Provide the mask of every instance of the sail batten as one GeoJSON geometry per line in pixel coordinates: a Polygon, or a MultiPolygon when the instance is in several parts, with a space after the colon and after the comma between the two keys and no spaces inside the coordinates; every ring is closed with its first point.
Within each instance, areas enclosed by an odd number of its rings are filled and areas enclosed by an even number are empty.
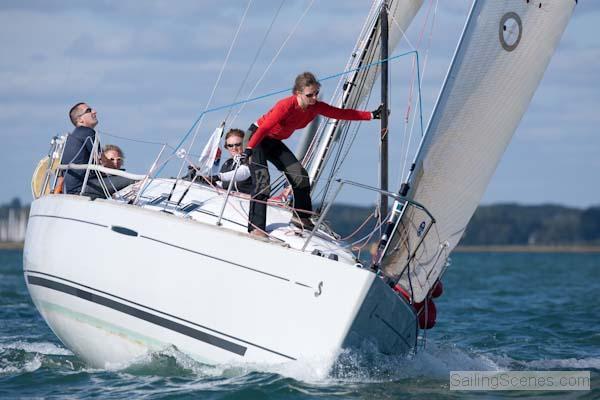
{"type": "Polygon", "coordinates": [[[409,230],[408,226],[417,227],[425,220],[423,214],[411,209],[404,210],[398,230],[390,241],[382,261],[384,273],[412,291],[415,301],[422,301],[443,270],[449,253],[458,243],[488,184],[539,83],[572,13],[575,2],[562,0],[546,1],[541,8],[534,4],[517,0],[503,2],[479,0],[474,3],[428,127],[415,160],[415,168],[408,177],[409,187],[407,197],[424,205],[436,219],[435,226],[417,249],[420,238],[418,230],[409,230]],[[407,269],[407,261],[413,253],[414,257],[407,269]]]}

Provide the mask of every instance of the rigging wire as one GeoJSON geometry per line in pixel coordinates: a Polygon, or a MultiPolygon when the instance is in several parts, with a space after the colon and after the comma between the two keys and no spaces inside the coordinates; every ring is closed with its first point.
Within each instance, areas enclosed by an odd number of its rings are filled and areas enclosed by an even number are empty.
{"type": "Polygon", "coordinates": [[[199,120],[195,123],[196,127],[194,134],[187,149],[180,149],[184,151],[176,150],[180,153],[182,161],[175,181],[170,193],[169,198],[170,199],[177,185],[184,167],[187,164],[184,156],[190,152],[198,135],[203,117],[209,108],[217,88],[219,85],[224,71],[228,63],[231,54],[247,15],[249,9],[253,1],[254,0],[249,0],[247,5],[229,48],[227,54],[219,72],[218,76],[208,100],[203,113],[199,120]]]}
{"type": "Polygon", "coordinates": [[[226,66],[228,62],[234,46],[236,42],[242,27],[244,23],[249,9],[253,1],[254,0],[249,0],[241,20],[236,31],[233,39],[228,50],[226,57],[220,71],[217,79],[213,88],[205,109],[205,111],[208,110],[221,79],[226,66]]]}
{"type": "MultiPolygon", "coordinates": [[[[369,234],[366,235],[361,238],[354,241],[350,243],[346,246],[341,246],[341,248],[348,247],[353,247],[362,242],[367,242],[360,247],[364,247],[376,231],[380,230],[384,222],[383,222],[376,220],[376,224],[369,234]]],[[[384,221],[387,219],[385,218],[382,220],[384,221]]]]}
{"type": "MultiPolygon", "coordinates": [[[[263,48],[278,17],[281,10],[286,0],[282,0],[274,15],[268,28],[250,65],[244,77],[234,98],[233,103],[237,101],[247,81],[250,74],[254,67],[263,48]]],[[[233,109],[234,108],[230,108],[224,120],[227,121],[233,109]]]]}
{"type": "Polygon", "coordinates": [[[146,144],[160,145],[164,145],[169,148],[173,149],[174,147],[164,142],[159,142],[144,140],[136,138],[131,138],[123,136],[117,135],[103,131],[98,130],[97,132],[103,135],[112,137],[128,141],[146,144]]]}
{"type": "MultiPolygon", "coordinates": [[[[351,56],[348,60],[346,65],[344,69],[351,69],[355,62],[358,52],[361,48],[366,47],[369,37],[365,35],[367,35],[368,28],[374,24],[374,20],[378,18],[379,9],[381,5],[374,1],[358,36],[355,44],[352,51],[351,56]]],[[[331,97],[330,101],[332,104],[337,97],[343,95],[343,79],[339,79],[335,89],[331,97]]]]}
{"type": "MultiPolygon", "coordinates": [[[[322,194],[321,208],[325,204],[331,185],[332,181],[341,168],[349,152],[351,144],[353,143],[361,125],[360,121],[356,124],[357,128],[355,130],[349,146],[345,147],[347,137],[351,124],[347,122],[339,121],[337,123],[341,125],[341,127],[336,135],[338,136],[337,143],[338,141],[337,151],[335,154],[334,160],[331,166],[330,173],[322,190],[323,196],[322,194]],[[341,155],[345,149],[345,155],[341,155]]],[[[365,72],[362,76],[358,76],[359,80],[355,83],[355,89],[359,93],[363,91],[369,80],[369,68],[365,68],[365,72]]],[[[374,37],[375,42],[371,48],[370,54],[365,54],[363,60],[373,58],[378,47],[377,41],[380,37],[374,37]]],[[[360,102],[360,96],[356,96],[352,101],[347,104],[348,107],[355,108],[360,102]]],[[[369,91],[366,102],[368,105],[372,91],[369,91]]],[[[380,63],[374,64],[375,69],[375,74],[380,63]]]]}
{"type": "MultiPolygon", "coordinates": [[[[365,58],[370,58],[366,54],[359,60],[356,58],[361,48],[363,49],[367,47],[369,41],[372,40],[372,36],[368,34],[369,28],[375,25],[379,15],[379,11],[381,7],[381,1],[379,2],[373,2],[368,15],[364,22],[350,57],[347,62],[345,69],[349,70],[355,65],[359,66],[365,58]]],[[[319,144],[322,140],[329,120],[327,119],[320,124],[315,136],[311,142],[303,160],[303,164],[307,165],[318,161],[314,160],[318,155],[316,152],[319,144]]],[[[332,103],[338,98],[337,105],[341,107],[345,90],[344,87],[345,83],[343,79],[339,79],[330,101],[332,103]]],[[[355,98],[355,101],[349,105],[356,107],[360,103],[359,98],[355,98]]],[[[343,130],[348,125],[340,121],[335,122],[341,125],[343,130]]],[[[338,132],[336,141],[340,140],[343,134],[338,132]]],[[[360,91],[362,86],[359,84],[356,89],[360,91]]],[[[327,162],[325,162],[320,169],[323,170],[327,162]]],[[[323,192],[323,189],[316,194],[319,195],[323,192]]]]}
{"type": "Polygon", "coordinates": [[[412,44],[410,40],[403,29],[400,26],[397,20],[394,16],[394,12],[390,11],[389,3],[386,8],[387,8],[388,13],[387,13],[390,18],[391,16],[392,22],[394,22],[399,31],[401,32],[402,36],[406,41],[410,49],[416,50],[416,49],[412,44]]]}
{"type": "MultiPolygon", "coordinates": [[[[377,40],[381,39],[378,35],[374,39],[369,35],[364,34],[366,30],[363,25],[363,29],[359,38],[357,45],[353,54],[355,54],[357,50],[361,45],[366,46],[368,40],[374,40],[372,48],[374,53],[378,47],[377,40]],[[365,36],[363,39],[363,35],[365,36]]],[[[398,30],[402,35],[402,37],[407,43],[410,48],[415,49],[413,45],[403,29],[400,27],[398,22],[395,17],[393,11],[387,5],[388,13],[398,30]]],[[[328,180],[329,181],[333,178],[333,174],[338,172],[345,160],[349,150],[347,150],[345,155],[340,158],[340,151],[335,159],[334,163],[331,169],[331,173],[328,180]],[[339,161],[340,165],[337,165],[339,161]]],[[[378,9],[384,5],[380,4],[372,8],[371,13],[367,19],[368,26],[375,25],[376,21],[379,17],[378,9]]],[[[325,193],[323,196],[323,201],[325,201],[327,191],[329,190],[329,184],[326,184],[325,189],[324,188],[325,193]]],[[[363,90],[364,86],[364,81],[362,85],[358,85],[360,89],[358,90],[363,90]]],[[[339,141],[343,147],[345,140],[341,139],[339,141]]],[[[347,130],[342,133],[337,135],[346,135],[348,131],[347,130]]],[[[412,89],[409,97],[412,103],[412,89]]],[[[350,65],[354,60],[352,57],[349,61],[350,65]]],[[[340,87],[341,79],[339,84],[338,82],[338,88],[340,87]]],[[[351,142],[355,141],[353,138],[351,142]]],[[[414,76],[414,70],[412,75],[414,76]]],[[[404,138],[407,135],[403,135],[404,138]]],[[[316,135],[315,139],[316,141],[317,137],[316,135]]],[[[365,80],[367,78],[365,75],[365,80]]],[[[318,137],[322,136],[322,134],[318,137]]]]}
{"type": "MultiPolygon", "coordinates": [[[[410,90],[408,100],[407,110],[405,119],[406,121],[405,129],[403,137],[406,138],[406,129],[408,129],[408,123],[410,118],[411,110],[411,106],[414,100],[413,95],[415,75],[415,63],[418,70],[421,67],[418,64],[418,54],[415,49],[416,57],[415,56],[416,61],[417,62],[413,61],[413,71],[411,75],[413,76],[412,81],[410,86],[410,90]]],[[[432,19],[431,27],[427,49],[427,57],[429,53],[429,50],[433,28],[435,24],[435,17],[437,10],[437,0],[435,6],[434,15],[432,19]]],[[[422,116],[420,104],[419,105],[419,109],[414,108],[412,123],[410,129],[410,135],[408,139],[408,143],[410,143],[412,134],[414,130],[414,124],[416,119],[416,115],[417,111],[420,111],[422,116]]],[[[431,4],[419,38],[418,45],[420,46],[427,24],[431,10],[431,4]]],[[[332,175],[330,175],[330,180],[333,176],[333,172],[339,169],[341,165],[337,164],[338,160],[336,156],[336,161],[332,170],[332,175]]],[[[421,79],[419,75],[418,79],[419,101],[420,103],[420,93],[422,86],[421,79]]],[[[406,161],[408,158],[408,149],[409,147],[407,143],[407,155],[405,156],[404,169],[406,166],[406,161]]],[[[397,22],[392,14],[393,21],[401,32],[402,32],[397,22]]],[[[406,38],[408,43],[412,46],[408,38],[406,38]]],[[[345,159],[345,155],[341,161],[342,163],[345,159]]],[[[342,141],[341,147],[343,147],[343,143],[342,141]]],[[[425,134],[422,131],[421,135],[425,134]]],[[[325,200],[326,194],[323,197],[325,200]]],[[[343,133],[346,135],[347,131],[343,133]]],[[[340,154],[338,151],[338,156],[340,154]]],[[[435,229],[437,230],[437,226],[435,229]]]]}
{"type": "MultiPolygon", "coordinates": [[[[338,150],[334,159],[334,161],[331,167],[330,173],[325,185],[320,192],[322,192],[321,208],[327,201],[327,196],[329,193],[331,183],[339,172],[344,163],[357,136],[359,130],[362,125],[361,122],[358,122],[354,131],[350,138],[349,144],[345,146],[348,136],[348,132],[350,128],[350,124],[345,124],[340,134],[338,150]]],[[[370,99],[371,94],[370,92],[367,98],[367,104],[370,99]]]]}
{"type": "MultiPolygon", "coordinates": [[[[344,148],[344,146],[351,123],[343,121],[336,121],[341,127],[337,133],[336,132],[338,145],[333,164],[332,164],[329,176],[323,189],[322,206],[325,202],[330,186],[335,174],[339,169],[338,165],[341,153],[344,148]]],[[[368,76],[368,72],[359,77],[362,79],[356,84],[356,88],[359,92],[363,90],[366,84],[368,76]]],[[[347,105],[351,108],[354,108],[359,100],[357,96],[347,105]]],[[[355,136],[361,124],[359,121],[356,125],[355,136]]],[[[369,93],[367,101],[370,99],[371,93],[369,93]]],[[[334,145],[336,140],[333,141],[332,145],[334,145]]],[[[322,169],[326,166],[323,164],[322,169]]]]}
{"type": "MultiPolygon", "coordinates": [[[[420,93],[422,87],[426,69],[428,62],[429,53],[435,25],[439,1],[440,0],[435,0],[435,5],[431,22],[427,45],[425,47],[425,54],[422,69],[418,64],[418,52],[413,65],[413,67],[416,63],[417,73],[421,70],[421,75],[420,82],[417,82],[419,93],[420,93]]],[[[409,152],[416,120],[417,107],[414,108],[411,125],[408,138],[406,142],[406,147],[404,157],[402,164],[403,166],[402,171],[399,177],[400,180],[399,185],[401,184],[404,178],[409,161],[409,152]]],[[[417,45],[420,46],[422,39],[429,17],[432,6],[434,0],[431,0],[425,21],[417,45]]],[[[414,86],[414,75],[411,84],[411,93],[414,86]]],[[[422,113],[421,106],[419,106],[419,111],[422,120],[422,113]]],[[[421,128],[421,138],[425,133],[421,128]]]]}
{"type": "MultiPolygon", "coordinates": [[[[370,38],[367,34],[368,29],[376,22],[373,21],[378,18],[379,10],[381,6],[379,2],[373,2],[368,15],[364,22],[359,35],[344,69],[348,70],[352,69],[356,62],[356,58],[360,49],[366,47],[370,38]]],[[[324,119],[319,125],[317,132],[313,138],[302,161],[303,165],[307,165],[313,162],[315,157],[317,156],[316,151],[319,143],[328,123],[329,119],[324,119]]],[[[331,97],[330,103],[334,103],[337,99],[338,106],[341,106],[341,102],[343,101],[344,87],[344,79],[339,79],[331,97]]]]}
{"type": "Polygon", "coordinates": [[[239,115],[243,110],[248,101],[253,95],[255,91],[258,87],[280,54],[287,44],[290,38],[292,37],[304,18],[312,6],[315,0],[311,0],[298,20],[295,25],[282,44],[266,68],[261,76],[258,80],[253,88],[248,95],[245,102],[242,103],[242,105],[234,116],[231,123],[232,126],[239,115]]]}
{"type": "MultiPolygon", "coordinates": [[[[218,76],[208,100],[204,110],[206,112],[209,108],[217,89],[219,85],[225,69],[228,63],[229,59],[238,37],[242,27],[244,23],[248,12],[253,0],[249,0],[246,7],[229,48],[224,61],[219,72],[218,76]]],[[[188,147],[187,152],[190,151],[195,141],[198,134],[200,127],[199,123],[193,136],[189,146],[188,147]]],[[[181,168],[178,175],[178,178],[181,173],[181,168]]],[[[182,163],[182,169],[184,164],[182,163]]]]}

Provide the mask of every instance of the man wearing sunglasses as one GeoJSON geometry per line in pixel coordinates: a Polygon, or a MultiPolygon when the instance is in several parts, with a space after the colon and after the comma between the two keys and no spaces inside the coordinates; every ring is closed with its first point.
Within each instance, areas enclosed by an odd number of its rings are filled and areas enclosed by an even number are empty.
{"type": "MultiPolygon", "coordinates": [[[[65,144],[61,162],[61,164],[88,164],[96,136],[95,128],[98,122],[96,111],[86,103],[81,102],[74,105],[69,112],[69,117],[72,123],[75,127],[74,131],[69,135],[65,144]]],[[[63,185],[63,192],[70,194],[79,194],[82,187],[86,171],[84,170],[67,170],[63,180],[61,180],[57,186],[63,185]]]]}

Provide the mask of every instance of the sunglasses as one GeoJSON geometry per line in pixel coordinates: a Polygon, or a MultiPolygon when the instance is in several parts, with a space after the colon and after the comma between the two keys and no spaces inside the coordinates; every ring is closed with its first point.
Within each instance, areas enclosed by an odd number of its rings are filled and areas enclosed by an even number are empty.
{"type": "Polygon", "coordinates": [[[315,91],[317,92],[309,93],[310,94],[302,93],[308,98],[312,98],[318,96],[319,92],[319,90],[315,91]]]}
{"type": "Polygon", "coordinates": [[[241,147],[242,145],[242,143],[240,142],[238,143],[226,144],[225,146],[228,148],[241,147]]]}
{"type": "Polygon", "coordinates": [[[115,158],[108,158],[108,160],[115,162],[115,161],[119,162],[123,161],[123,158],[117,157],[115,158]]]}
{"type": "Polygon", "coordinates": [[[79,114],[77,118],[79,118],[86,114],[90,113],[94,110],[90,107],[88,107],[83,113],[79,114]]]}

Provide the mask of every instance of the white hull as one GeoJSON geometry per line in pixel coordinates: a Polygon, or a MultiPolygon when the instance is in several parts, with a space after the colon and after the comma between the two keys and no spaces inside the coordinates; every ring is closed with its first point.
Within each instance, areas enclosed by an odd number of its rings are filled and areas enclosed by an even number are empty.
{"type": "Polygon", "coordinates": [[[196,359],[209,364],[232,363],[273,363],[318,359],[329,369],[341,349],[360,345],[366,340],[375,343],[383,353],[404,354],[416,344],[416,316],[411,307],[370,271],[356,266],[341,255],[338,262],[274,242],[263,242],[227,228],[122,203],[64,195],[48,195],[33,202],[24,250],[24,270],[28,288],[35,304],[50,327],[65,345],[90,365],[102,368],[126,364],[144,353],[172,345],[196,359]]]}

